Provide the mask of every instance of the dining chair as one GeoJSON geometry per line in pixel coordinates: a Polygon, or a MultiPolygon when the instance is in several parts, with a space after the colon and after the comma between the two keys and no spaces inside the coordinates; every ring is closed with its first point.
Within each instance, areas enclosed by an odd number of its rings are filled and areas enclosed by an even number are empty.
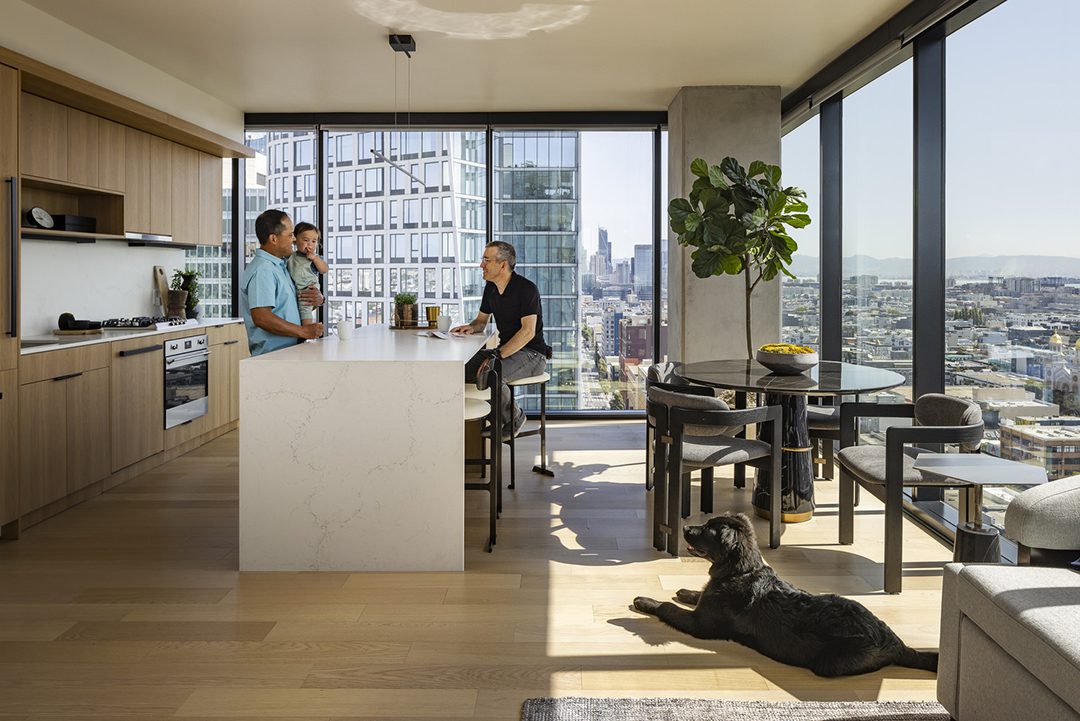
{"type": "MultiPolygon", "coordinates": [[[[678,373],[683,364],[676,361],[668,361],[650,365],[647,370],[645,382],[647,395],[649,387],[655,384],[660,383],[670,387],[684,387],[692,385],[678,373]]],[[[653,452],[655,429],[655,419],[646,412],[646,437],[645,486],[647,491],[652,490],[653,486],[653,452]]]]}
{"type": "Polygon", "coordinates": [[[920,397],[913,404],[843,403],[840,408],[841,449],[836,457],[840,473],[839,543],[849,545],[854,541],[854,496],[856,483],[885,503],[884,590],[888,593],[900,593],[902,589],[902,534],[903,488],[908,487],[967,487],[968,483],[923,473],[914,468],[915,459],[922,454],[934,452],[911,444],[958,444],[963,452],[977,452],[982,440],[984,427],[980,407],[963,399],[931,392],[920,397]],[[880,418],[911,418],[916,424],[912,426],[892,426],[886,429],[886,445],[858,445],[858,420],[871,417],[880,418]]]}
{"type": "Polygon", "coordinates": [[[648,390],[648,413],[655,419],[657,439],[654,462],[654,547],[677,557],[683,518],[689,515],[689,469],[702,469],[701,511],[707,513],[713,512],[712,484],[714,467],[731,465],[748,465],[770,473],[770,548],[777,548],[780,542],[781,506],[782,407],[778,406],[763,406],[747,409],[731,410],[723,400],[714,397],[710,389],[697,386],[666,386],[655,382],[648,390]],[[744,426],[762,423],[763,435],[767,434],[771,442],[744,438],[735,436],[744,426]]]}

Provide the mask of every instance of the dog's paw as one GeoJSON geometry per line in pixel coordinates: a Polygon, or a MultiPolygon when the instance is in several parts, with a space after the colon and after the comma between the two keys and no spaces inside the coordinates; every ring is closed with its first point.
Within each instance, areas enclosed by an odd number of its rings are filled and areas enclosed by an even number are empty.
{"type": "Polygon", "coordinates": [[[688,605],[696,606],[700,599],[701,592],[696,590],[684,589],[679,589],[676,593],[675,597],[678,602],[688,605]]]}
{"type": "Polygon", "coordinates": [[[653,615],[655,614],[661,603],[649,597],[636,597],[633,602],[632,608],[640,612],[653,615]]]}

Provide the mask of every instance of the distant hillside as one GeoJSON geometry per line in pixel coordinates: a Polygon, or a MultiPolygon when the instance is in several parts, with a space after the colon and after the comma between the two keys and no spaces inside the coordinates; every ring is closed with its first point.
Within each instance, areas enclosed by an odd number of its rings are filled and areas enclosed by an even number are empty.
{"type": "MultiPolygon", "coordinates": [[[[948,259],[946,269],[947,275],[962,278],[980,278],[990,276],[1025,276],[1029,277],[1060,276],[1080,278],[1080,258],[1053,256],[1037,256],[1017,255],[1013,256],[968,256],[948,259]]],[[[911,259],[891,258],[880,259],[864,255],[844,257],[844,275],[876,275],[882,278],[910,278],[912,274],[911,259]]],[[[818,274],[818,257],[798,255],[794,259],[792,270],[796,276],[813,276],[818,274]]]]}

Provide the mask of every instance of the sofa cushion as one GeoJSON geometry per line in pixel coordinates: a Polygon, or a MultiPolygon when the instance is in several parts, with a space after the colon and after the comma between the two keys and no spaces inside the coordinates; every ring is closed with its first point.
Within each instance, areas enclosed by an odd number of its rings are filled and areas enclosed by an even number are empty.
{"type": "Polygon", "coordinates": [[[1080,575],[1068,569],[997,565],[966,565],[960,572],[957,587],[957,601],[960,611],[1053,692],[1074,709],[1080,710],[1080,575]]]}
{"type": "Polygon", "coordinates": [[[1073,550],[1080,549],[1080,475],[1062,479],[1028,489],[1019,494],[1008,506],[1005,517],[1005,535],[1028,547],[1044,549],[1073,550]]]}

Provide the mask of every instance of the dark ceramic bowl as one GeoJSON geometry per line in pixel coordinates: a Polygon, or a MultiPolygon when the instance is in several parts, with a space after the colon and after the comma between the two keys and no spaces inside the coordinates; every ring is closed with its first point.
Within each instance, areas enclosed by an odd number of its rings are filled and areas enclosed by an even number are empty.
{"type": "Polygon", "coordinates": [[[773,373],[779,375],[798,375],[816,366],[819,360],[817,352],[798,354],[789,354],[768,352],[758,349],[755,356],[757,362],[769,369],[773,373]]]}

